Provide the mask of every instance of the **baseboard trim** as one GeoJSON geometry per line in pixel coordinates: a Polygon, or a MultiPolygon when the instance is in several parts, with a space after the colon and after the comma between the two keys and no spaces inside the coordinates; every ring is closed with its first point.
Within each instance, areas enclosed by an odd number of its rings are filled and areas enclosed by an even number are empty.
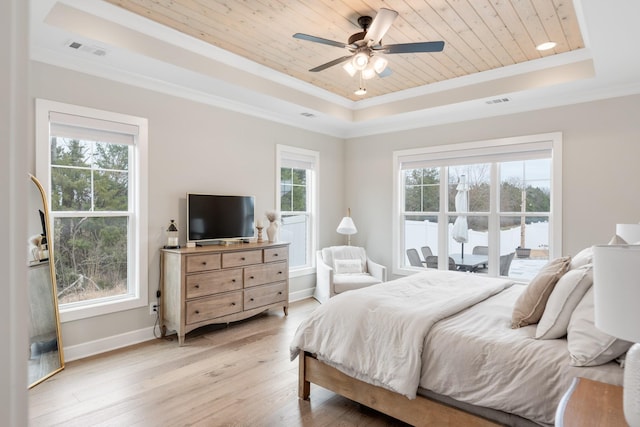
{"type": "Polygon", "coordinates": [[[76,345],[64,347],[64,361],[68,362],[80,359],[132,345],[155,339],[153,332],[154,327],[149,327],[92,341],[87,342],[76,345]]]}
{"type": "MultiPolygon", "coordinates": [[[[71,346],[64,346],[64,356],[65,362],[73,361],[136,344],[154,339],[154,327],[149,327],[133,331],[71,346]]],[[[289,293],[289,301],[294,302],[313,297],[314,288],[310,288],[289,293]]]]}
{"type": "Polygon", "coordinates": [[[289,293],[289,302],[294,302],[303,300],[312,297],[314,292],[314,288],[307,288],[309,289],[305,289],[289,293]]]}

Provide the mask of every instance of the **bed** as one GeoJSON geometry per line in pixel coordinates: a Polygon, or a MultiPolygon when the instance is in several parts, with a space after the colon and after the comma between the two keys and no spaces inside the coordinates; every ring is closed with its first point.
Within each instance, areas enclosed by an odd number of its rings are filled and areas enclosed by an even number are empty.
{"type": "MultiPolygon", "coordinates": [[[[291,359],[299,356],[299,398],[309,399],[311,383],[324,387],[355,401],[413,425],[512,425],[516,426],[553,425],[557,405],[575,377],[584,377],[614,384],[622,384],[622,368],[614,359],[625,352],[625,343],[617,342],[612,352],[607,348],[609,361],[580,359],[580,345],[585,342],[576,325],[572,330],[574,343],[571,347],[566,336],[552,339],[537,339],[538,323],[513,328],[514,305],[523,299],[528,287],[505,279],[491,278],[484,275],[435,270],[428,271],[337,296],[317,308],[299,327],[290,346],[291,359]]],[[[574,317],[586,317],[582,313],[590,309],[584,300],[593,297],[582,279],[583,286],[571,309],[574,317]]],[[[547,300],[553,291],[546,289],[547,300]]],[[[562,306],[567,307],[566,296],[562,306]]]]}

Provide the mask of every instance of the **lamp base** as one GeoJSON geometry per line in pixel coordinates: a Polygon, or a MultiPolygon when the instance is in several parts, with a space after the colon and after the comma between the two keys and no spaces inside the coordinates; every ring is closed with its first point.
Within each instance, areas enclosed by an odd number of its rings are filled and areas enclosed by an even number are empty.
{"type": "Polygon", "coordinates": [[[625,417],[630,427],[640,427],[640,344],[636,343],[629,350],[626,356],[624,372],[623,395],[623,404],[625,417]]]}

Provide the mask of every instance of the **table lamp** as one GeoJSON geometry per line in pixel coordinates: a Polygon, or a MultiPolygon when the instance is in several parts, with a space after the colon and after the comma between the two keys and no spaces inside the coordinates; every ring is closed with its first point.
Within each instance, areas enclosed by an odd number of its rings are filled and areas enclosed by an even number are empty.
{"type": "Polygon", "coordinates": [[[348,244],[350,247],[350,235],[357,233],[357,229],[350,215],[350,209],[349,207],[347,214],[341,221],[336,231],[340,234],[347,234],[348,244]]]}
{"type": "Polygon", "coordinates": [[[605,332],[615,337],[635,343],[627,353],[624,371],[623,388],[623,403],[625,418],[631,427],[640,427],[640,343],[640,296],[640,276],[638,268],[640,264],[640,245],[599,245],[593,247],[594,255],[593,259],[595,326],[605,332]]]}
{"type": "Polygon", "coordinates": [[[640,243],[640,223],[632,224],[616,224],[616,234],[622,238],[626,243],[634,245],[640,243]]]}

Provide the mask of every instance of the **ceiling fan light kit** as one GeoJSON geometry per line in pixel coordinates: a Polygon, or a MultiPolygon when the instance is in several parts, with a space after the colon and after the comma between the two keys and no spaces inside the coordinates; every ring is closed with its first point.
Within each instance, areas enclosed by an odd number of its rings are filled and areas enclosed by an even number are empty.
{"type": "Polygon", "coordinates": [[[360,88],[354,94],[361,96],[367,92],[362,83],[362,79],[370,79],[378,75],[382,77],[390,74],[390,70],[387,69],[388,61],[384,58],[373,53],[382,54],[417,53],[422,52],[441,52],[444,48],[444,42],[440,41],[430,42],[423,42],[383,45],[381,43],[382,38],[387,32],[398,15],[396,11],[382,7],[374,19],[368,16],[362,16],[358,18],[358,23],[363,31],[352,35],[348,38],[348,44],[300,33],[296,33],[292,36],[299,39],[347,49],[351,54],[334,60],[311,69],[310,72],[318,72],[338,64],[344,63],[343,68],[352,78],[360,70],[360,88]]]}

